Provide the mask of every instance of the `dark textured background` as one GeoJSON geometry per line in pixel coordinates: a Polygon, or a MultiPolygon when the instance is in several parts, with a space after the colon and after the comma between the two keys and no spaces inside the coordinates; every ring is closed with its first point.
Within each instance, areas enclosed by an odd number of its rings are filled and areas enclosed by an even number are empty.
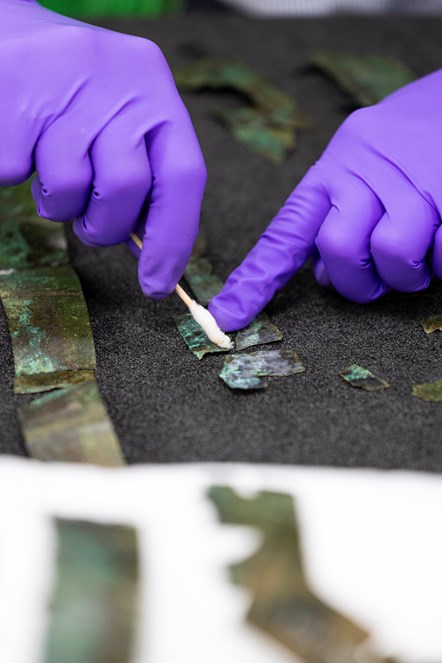
{"type": "MultiPolygon", "coordinates": [[[[182,308],[175,296],[164,302],[149,302],[138,291],[135,262],[125,247],[97,250],[84,247],[71,237],[70,246],[73,263],[81,279],[92,319],[98,358],[98,381],[129,462],[237,461],[365,466],[442,470],[442,405],[424,403],[411,396],[411,384],[441,378],[441,333],[426,336],[419,324],[423,316],[442,311],[442,297],[392,295],[373,305],[363,307],[346,302],[329,289],[318,288],[307,266],[277,297],[269,311],[286,336],[282,347],[296,348],[306,367],[305,375],[273,380],[266,393],[231,393],[216,376],[223,363],[223,355],[210,356],[199,362],[185,347],[174,326],[170,313],[182,308]],[[391,390],[371,394],[349,388],[337,375],[338,370],[354,362],[363,365],[391,382],[391,390]]],[[[197,53],[228,57],[247,62],[297,98],[319,126],[315,133],[300,135],[299,148],[281,168],[273,166],[235,142],[209,116],[209,109],[238,102],[234,95],[185,95],[207,162],[209,177],[203,215],[210,246],[209,256],[223,279],[239,263],[309,165],[315,160],[351,108],[348,100],[332,83],[305,67],[313,50],[331,48],[396,55],[411,65],[422,75],[442,65],[442,20],[418,20],[337,18],[328,20],[255,21],[226,16],[191,17],[147,22],[107,21],[107,27],[152,38],[160,45],[173,68],[197,53]]],[[[12,396],[13,362],[4,314],[0,315],[0,451],[25,455],[15,411],[27,398],[12,396]]]]}

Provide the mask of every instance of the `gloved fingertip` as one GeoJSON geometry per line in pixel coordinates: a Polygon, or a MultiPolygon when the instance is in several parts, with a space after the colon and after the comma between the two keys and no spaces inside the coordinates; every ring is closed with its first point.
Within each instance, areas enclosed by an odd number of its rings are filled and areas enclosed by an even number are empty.
{"type": "Polygon", "coordinates": [[[209,312],[213,315],[219,327],[225,332],[234,332],[244,328],[250,323],[255,316],[249,312],[245,311],[240,311],[236,308],[223,301],[221,297],[217,296],[210,301],[208,308],[209,312]]]}
{"type": "Polygon", "coordinates": [[[323,287],[330,286],[331,282],[326,271],[325,266],[321,258],[315,262],[314,261],[313,270],[314,276],[318,284],[323,287]]]}
{"type": "Polygon", "coordinates": [[[102,245],[94,239],[86,228],[85,224],[84,217],[79,217],[73,221],[73,231],[75,235],[83,244],[94,247],[98,247],[102,245]]]}
{"type": "Polygon", "coordinates": [[[166,284],[157,280],[157,279],[148,278],[139,271],[139,281],[141,289],[144,295],[154,300],[160,300],[165,298],[171,295],[175,288],[175,284],[166,284]]]}

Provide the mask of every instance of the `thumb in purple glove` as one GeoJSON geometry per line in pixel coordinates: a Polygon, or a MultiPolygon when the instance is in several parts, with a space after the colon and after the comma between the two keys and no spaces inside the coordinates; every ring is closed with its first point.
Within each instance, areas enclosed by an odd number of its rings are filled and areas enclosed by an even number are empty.
{"type": "Polygon", "coordinates": [[[229,277],[222,292],[211,301],[209,309],[224,331],[233,331],[246,326],[270,300],[278,289],[284,286],[309,257],[314,257],[316,277],[324,284],[329,282],[346,298],[362,304],[373,301],[392,289],[413,293],[427,287],[434,273],[442,279],[442,233],[439,228],[442,208],[442,110],[442,72],[439,71],[405,87],[374,106],[356,111],[340,127],[322,156],[296,188],[245,260],[229,277]]]}
{"type": "Polygon", "coordinates": [[[96,246],[111,245],[126,241],[136,255],[140,253],[128,236],[136,229],[145,244],[139,262],[140,283],[144,293],[153,297],[163,297],[171,292],[182,275],[196,237],[206,176],[204,162],[190,119],[177,91],[169,68],[159,48],[150,41],[109,31],[66,18],[45,9],[31,0],[0,0],[0,185],[12,185],[24,181],[36,170],[38,174],[33,184],[33,193],[41,216],[60,222],[75,218],[74,232],[84,243],[96,246]]]}

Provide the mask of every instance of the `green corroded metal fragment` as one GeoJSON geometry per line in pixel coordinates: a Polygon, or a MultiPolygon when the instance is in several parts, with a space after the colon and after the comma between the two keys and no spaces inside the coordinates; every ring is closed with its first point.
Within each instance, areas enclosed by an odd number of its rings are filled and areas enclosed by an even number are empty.
{"type": "Polygon", "coordinates": [[[237,92],[246,98],[251,106],[216,111],[215,115],[228,127],[234,138],[243,143],[254,152],[258,153],[276,163],[280,163],[288,151],[296,147],[296,130],[306,130],[312,128],[312,122],[291,96],[282,91],[256,72],[244,64],[209,58],[202,58],[186,65],[175,72],[175,78],[179,87],[186,91],[196,91],[204,89],[223,90],[229,89],[237,92]]]}
{"type": "Polygon", "coordinates": [[[442,380],[432,382],[414,385],[412,389],[413,395],[422,400],[430,402],[442,402],[442,380]]]}
{"type": "Polygon", "coordinates": [[[206,255],[208,246],[207,239],[203,231],[200,231],[194,243],[192,253],[192,257],[201,257],[206,255]]]}
{"type": "Polygon", "coordinates": [[[19,409],[19,415],[27,448],[30,455],[38,460],[92,464],[110,467],[123,466],[125,462],[117,437],[94,379],[81,384],[70,386],[42,397],[19,409]]]}
{"type": "Polygon", "coordinates": [[[248,354],[234,354],[226,357],[224,365],[218,376],[232,389],[250,390],[257,389],[265,389],[269,385],[261,378],[266,377],[282,377],[304,372],[305,370],[297,353],[292,350],[263,350],[248,354]]]}
{"type": "Polygon", "coordinates": [[[132,661],[138,614],[139,555],[136,531],[133,527],[57,519],[56,526],[58,547],[56,580],[51,603],[47,630],[44,663],[120,663],[132,661]]]}
{"type": "Polygon", "coordinates": [[[337,52],[321,52],[314,55],[312,63],[336,81],[341,88],[350,95],[362,106],[369,106],[377,103],[393,92],[416,79],[416,74],[404,63],[393,57],[377,55],[358,55],[353,53],[337,52]]]}
{"type": "Polygon", "coordinates": [[[339,372],[339,375],[353,387],[362,389],[366,391],[379,391],[390,387],[390,385],[384,380],[373,375],[369,370],[357,365],[351,365],[351,366],[339,372]]]}
{"type": "Polygon", "coordinates": [[[283,334],[274,323],[273,324],[265,313],[261,313],[257,317],[249,326],[237,333],[235,340],[235,346],[236,350],[240,351],[253,346],[262,345],[283,340],[283,334]]]}
{"type": "Polygon", "coordinates": [[[180,334],[188,347],[197,358],[201,360],[204,355],[209,353],[228,352],[228,349],[222,348],[211,342],[203,330],[194,319],[190,313],[185,313],[183,314],[177,314],[173,315],[173,318],[180,334]]]}
{"type": "Polygon", "coordinates": [[[69,370],[50,373],[43,373],[32,375],[26,375],[14,378],[14,391],[18,394],[26,394],[39,393],[82,383],[90,381],[95,379],[93,370],[69,370]]]}
{"type": "Polygon", "coordinates": [[[220,278],[213,273],[213,266],[207,258],[203,257],[194,256],[190,258],[184,273],[185,279],[199,303],[206,307],[210,300],[221,291],[223,287],[223,283],[220,278]]]}
{"type": "Polygon", "coordinates": [[[428,334],[432,333],[437,330],[442,330],[442,315],[441,314],[432,316],[426,319],[421,322],[424,331],[428,334]]]}
{"type": "MultiPolygon", "coordinates": [[[[241,525],[257,528],[262,538],[262,542],[256,553],[244,561],[230,567],[231,581],[251,593],[251,604],[247,616],[248,621],[275,638],[290,651],[307,663],[355,663],[360,645],[367,639],[368,633],[351,620],[334,609],[319,598],[310,589],[304,566],[300,528],[293,498],[289,495],[270,492],[261,492],[251,499],[243,498],[228,486],[214,486],[209,491],[209,497],[216,508],[221,522],[230,525],[241,525]]],[[[380,659],[375,656],[369,661],[380,663],[380,659]]]]}
{"type": "Polygon", "coordinates": [[[42,383],[46,380],[45,374],[75,370],[94,369],[96,365],[93,338],[87,309],[78,277],[70,266],[61,266],[19,271],[0,277],[0,295],[6,312],[13,348],[16,377],[33,376],[34,392],[38,383],[37,375],[42,374],[42,383]]]}
{"type": "Polygon", "coordinates": [[[12,269],[16,270],[64,264],[68,262],[67,245],[63,225],[52,222],[38,217],[30,192],[28,183],[17,187],[0,188],[0,272],[12,269]]]}

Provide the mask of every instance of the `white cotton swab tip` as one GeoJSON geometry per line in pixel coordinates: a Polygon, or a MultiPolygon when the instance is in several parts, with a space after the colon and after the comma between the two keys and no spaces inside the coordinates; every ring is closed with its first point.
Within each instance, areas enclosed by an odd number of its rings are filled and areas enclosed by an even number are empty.
{"type": "Polygon", "coordinates": [[[224,349],[233,349],[234,345],[233,341],[219,327],[215,319],[209,311],[192,299],[188,306],[189,310],[196,322],[200,325],[207,336],[213,343],[224,349]]]}

